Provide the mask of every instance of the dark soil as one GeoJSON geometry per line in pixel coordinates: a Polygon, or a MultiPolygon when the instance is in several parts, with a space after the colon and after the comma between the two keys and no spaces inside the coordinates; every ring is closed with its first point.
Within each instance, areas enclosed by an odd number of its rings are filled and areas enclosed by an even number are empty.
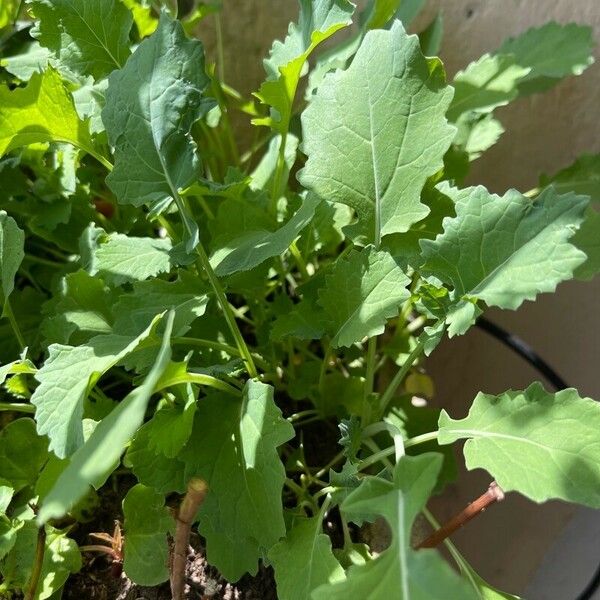
{"type": "MultiPolygon", "coordinates": [[[[193,535],[188,557],[187,572],[186,600],[277,600],[272,570],[262,567],[256,577],[246,576],[235,584],[230,584],[220,577],[219,573],[206,562],[199,536],[193,535]]],[[[69,579],[63,594],[63,600],[172,600],[168,582],[160,586],[148,588],[133,584],[127,577],[112,566],[102,557],[92,558],[88,557],[81,571],[69,579]]]]}
{"type": "MultiPolygon", "coordinates": [[[[199,535],[193,533],[190,542],[186,576],[187,575],[186,600],[277,600],[275,584],[272,569],[262,566],[255,577],[247,575],[235,584],[230,584],[221,577],[217,570],[206,562],[203,543],[199,535]]],[[[111,559],[97,553],[87,553],[83,553],[83,566],[79,573],[72,575],[65,586],[62,598],[66,600],[171,600],[169,583],[149,588],[136,585],[123,574],[119,563],[111,563],[111,559]]],[[[70,534],[81,545],[96,543],[88,536],[92,532],[103,532],[112,534],[116,520],[122,521],[121,501],[127,491],[135,482],[132,478],[120,477],[115,489],[105,485],[100,494],[100,502],[94,511],[93,520],[88,523],[76,525],[70,534]]]]}

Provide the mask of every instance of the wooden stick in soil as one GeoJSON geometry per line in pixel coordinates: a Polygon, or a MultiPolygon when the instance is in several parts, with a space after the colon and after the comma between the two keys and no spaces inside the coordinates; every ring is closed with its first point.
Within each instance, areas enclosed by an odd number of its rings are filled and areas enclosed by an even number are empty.
{"type": "Polygon", "coordinates": [[[417,549],[426,548],[435,548],[456,531],[491,505],[504,499],[504,493],[496,482],[492,482],[487,491],[444,525],[419,544],[417,545],[417,549]]]}
{"type": "Polygon", "coordinates": [[[37,542],[34,561],[32,570],[24,600],[31,600],[35,597],[41,575],[45,550],[46,535],[45,526],[43,525],[38,529],[37,542]]]}
{"type": "Polygon", "coordinates": [[[208,487],[205,481],[199,478],[193,478],[188,483],[186,494],[180,505],[176,518],[177,523],[174,541],[174,545],[171,568],[171,592],[173,600],[183,600],[184,595],[186,566],[191,529],[195,516],[207,493],[208,487]]]}

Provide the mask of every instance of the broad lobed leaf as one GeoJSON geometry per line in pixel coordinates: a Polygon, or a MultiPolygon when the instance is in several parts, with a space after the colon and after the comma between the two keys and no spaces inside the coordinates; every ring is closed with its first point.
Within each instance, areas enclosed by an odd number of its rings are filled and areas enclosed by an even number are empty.
{"type": "Polygon", "coordinates": [[[523,391],[509,391],[497,396],[480,393],[475,399],[467,417],[456,421],[444,411],[440,414],[438,441],[444,445],[460,439],[467,439],[464,449],[467,469],[483,468],[489,471],[504,491],[515,490],[538,502],[556,498],[597,508],[600,507],[600,438],[597,433],[600,423],[600,405],[594,400],[579,397],[575,389],[567,389],[554,394],[546,392],[541,384],[535,383],[523,391]]]}
{"type": "Polygon", "coordinates": [[[574,269],[585,261],[585,255],[569,242],[583,220],[588,198],[571,194],[559,196],[551,187],[533,201],[512,189],[501,197],[491,194],[483,187],[469,188],[458,190],[445,185],[439,188],[455,202],[456,217],[443,219],[444,232],[432,240],[420,241],[425,261],[423,272],[432,275],[453,287],[456,300],[472,298],[481,299],[489,306],[516,309],[526,300],[534,300],[538,293],[553,291],[557,284],[572,277],[574,269]]]}
{"type": "Polygon", "coordinates": [[[420,202],[420,194],[427,178],[442,167],[442,158],[456,132],[444,117],[452,96],[452,89],[446,85],[442,64],[435,59],[424,59],[416,36],[407,36],[400,22],[395,22],[389,31],[372,31],[368,33],[348,69],[328,74],[302,115],[304,137],[302,147],[308,159],[299,176],[300,182],[326,200],[347,204],[355,210],[359,221],[354,233],[363,236],[377,246],[384,235],[408,230],[410,226],[427,215],[429,209],[420,202]]]}
{"type": "Polygon", "coordinates": [[[130,53],[129,46],[129,34],[132,24],[132,14],[120,0],[27,0],[38,20],[31,35],[38,40],[42,46],[47,48],[54,54],[58,68],[68,74],[79,76],[91,75],[97,79],[103,78],[115,69],[122,67],[130,53]]]}

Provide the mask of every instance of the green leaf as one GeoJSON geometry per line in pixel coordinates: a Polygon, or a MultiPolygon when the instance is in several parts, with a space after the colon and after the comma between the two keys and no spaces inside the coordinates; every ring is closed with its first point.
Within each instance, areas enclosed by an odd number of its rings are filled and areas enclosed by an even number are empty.
{"type": "Polygon", "coordinates": [[[24,233],[18,226],[15,220],[4,211],[0,209],[0,302],[1,312],[3,312],[4,305],[14,288],[14,280],[22,261],[24,257],[24,233]]]}
{"type": "Polygon", "coordinates": [[[4,0],[0,6],[0,30],[8,25],[14,20],[15,16],[16,8],[17,4],[15,0],[4,0]]]}
{"type": "Polygon", "coordinates": [[[435,59],[426,60],[421,53],[417,36],[407,36],[400,22],[395,22],[389,31],[373,30],[367,34],[349,68],[326,76],[302,117],[304,135],[303,150],[309,159],[298,176],[301,183],[327,200],[344,203],[356,210],[359,220],[359,233],[377,245],[382,235],[407,231],[411,225],[427,215],[429,209],[420,202],[420,194],[426,180],[443,166],[443,157],[455,133],[454,128],[448,125],[444,116],[453,92],[446,84],[442,64],[435,59]]]}
{"type": "Polygon", "coordinates": [[[123,335],[136,335],[150,325],[156,315],[167,310],[173,310],[175,314],[173,329],[175,336],[182,336],[188,331],[191,323],[196,319],[204,314],[209,300],[206,288],[196,275],[182,271],[178,279],[171,282],[155,279],[143,282],[134,283],[132,292],[121,296],[113,308],[115,319],[114,330],[123,335]]]}
{"type": "Polygon", "coordinates": [[[147,37],[155,31],[158,25],[158,19],[154,17],[150,4],[145,0],[121,0],[123,4],[132,11],[133,18],[140,38],[147,37]]]}
{"type": "Polygon", "coordinates": [[[113,296],[106,287],[101,279],[92,277],[84,271],[80,270],[74,273],[67,274],[61,282],[60,293],[43,308],[48,315],[41,326],[47,341],[68,344],[70,340],[75,344],[87,342],[91,336],[110,333],[113,319],[110,308],[113,300],[113,296]]]}
{"type": "Polygon", "coordinates": [[[585,253],[587,257],[586,261],[575,270],[574,274],[577,279],[586,280],[590,280],[600,272],[600,213],[590,207],[587,211],[585,219],[580,228],[572,238],[572,244],[585,253]]]}
{"type": "Polygon", "coordinates": [[[169,458],[161,452],[154,451],[151,447],[156,446],[156,440],[152,439],[153,431],[152,420],[142,426],[136,434],[127,452],[125,460],[131,467],[133,472],[140,483],[149,486],[162,493],[178,492],[182,494],[186,490],[185,464],[176,458],[169,458]]]}
{"type": "Polygon", "coordinates": [[[374,559],[363,564],[349,567],[345,582],[322,585],[311,595],[314,600],[343,600],[353,597],[369,600],[387,600],[391,598],[402,600],[446,600],[450,598],[472,599],[476,597],[466,583],[457,576],[437,552],[431,550],[413,551],[410,546],[410,533],[413,521],[425,504],[435,484],[441,464],[441,456],[429,453],[414,457],[404,457],[395,465],[392,482],[378,477],[365,477],[359,488],[349,494],[340,508],[347,517],[359,523],[364,520],[365,515],[380,515],[384,517],[392,530],[393,538],[390,546],[374,559]]]}
{"type": "Polygon", "coordinates": [[[9,519],[5,514],[0,514],[0,562],[12,549],[16,542],[18,530],[22,527],[23,522],[17,519],[9,519]]]}
{"type": "Polygon", "coordinates": [[[142,237],[135,237],[117,233],[106,234],[103,230],[95,229],[94,233],[81,239],[93,240],[93,246],[86,249],[86,263],[84,267],[90,275],[98,275],[110,285],[120,285],[129,282],[146,280],[159,274],[168,272],[171,268],[170,253],[172,247],[170,239],[142,237]]]}
{"type": "Polygon", "coordinates": [[[39,45],[39,43],[34,41],[26,45],[19,54],[0,58],[0,65],[13,75],[23,81],[29,81],[34,73],[42,73],[47,67],[49,59],[51,55],[47,49],[39,45]]]}
{"type": "Polygon", "coordinates": [[[454,143],[457,148],[467,153],[469,161],[475,160],[484,152],[496,143],[505,130],[501,123],[490,114],[482,116],[477,114],[463,115],[457,122],[457,133],[454,143]]]}
{"type": "Polygon", "coordinates": [[[47,443],[45,439],[37,435],[34,421],[29,418],[20,418],[11,422],[0,431],[0,478],[10,484],[15,493],[28,486],[33,486],[38,478],[41,469],[48,458],[47,443]]]}
{"type": "Polygon", "coordinates": [[[60,459],[69,456],[82,446],[84,440],[82,421],[84,401],[90,390],[101,376],[127,355],[132,352],[147,338],[151,335],[153,328],[152,324],[137,337],[113,334],[95,336],[84,345],[75,347],[58,344],[52,344],[49,348],[49,357],[35,376],[39,384],[30,401],[36,406],[36,418],[38,433],[50,437],[50,448],[60,459]]]}
{"type": "Polygon", "coordinates": [[[516,310],[525,300],[534,300],[538,293],[553,291],[559,282],[572,278],[574,269],[585,260],[585,255],[568,242],[583,220],[587,198],[570,194],[559,196],[551,187],[533,201],[511,189],[502,197],[491,194],[482,186],[460,190],[444,185],[439,189],[455,202],[456,217],[444,219],[444,232],[434,240],[421,240],[421,246],[426,262],[422,272],[432,275],[453,287],[456,299],[482,299],[487,305],[516,310]]]}
{"type": "Polygon", "coordinates": [[[236,581],[246,572],[257,573],[258,558],[285,535],[281,494],[285,476],[285,469],[277,454],[277,447],[294,437],[293,427],[283,418],[273,399],[273,387],[250,379],[246,384],[242,400],[219,394],[208,395],[198,406],[195,425],[190,441],[180,456],[186,463],[186,481],[195,476],[205,479],[210,490],[199,512],[199,530],[207,541],[207,560],[218,569],[227,580],[236,581]]]}
{"type": "Polygon", "coordinates": [[[588,26],[582,26],[572,23],[561,25],[555,22],[550,22],[540,27],[532,28],[517,37],[507,39],[497,51],[501,54],[510,54],[514,55],[516,63],[522,67],[529,69],[529,73],[519,83],[519,93],[532,93],[546,90],[560,79],[570,75],[579,75],[594,62],[593,53],[593,41],[592,28],[588,26]]]}
{"type": "Polygon", "coordinates": [[[285,136],[288,132],[297,86],[307,59],[317,46],[341,29],[349,25],[355,6],[347,0],[300,0],[300,14],[298,23],[290,25],[288,35],[283,42],[275,41],[271,49],[270,56],[264,62],[268,77],[255,95],[264,104],[270,107],[270,116],[253,119],[253,124],[268,126],[285,136]]]}
{"type": "Polygon", "coordinates": [[[148,405],[157,383],[171,359],[170,341],[173,321],[172,311],[168,316],[161,347],[154,364],[142,384],[129,393],[110,414],[99,423],[87,441],[73,454],[67,467],[60,475],[54,486],[45,498],[38,514],[38,522],[43,523],[50,519],[64,516],[88,491],[91,485],[96,488],[100,487],[117,464],[127,445],[143,422],[148,405]]]}
{"type": "Polygon", "coordinates": [[[38,143],[57,142],[65,142],[75,145],[96,158],[106,165],[108,161],[94,150],[87,124],[80,120],[75,109],[72,97],[66,89],[60,76],[54,69],[49,68],[42,74],[34,73],[26,87],[10,90],[4,86],[0,86],[0,156],[16,148],[38,143]]]}
{"type": "Polygon", "coordinates": [[[472,63],[464,70],[458,72],[454,78],[453,85],[456,93],[448,110],[448,119],[455,122],[461,114],[472,111],[484,114],[492,112],[494,108],[507,104],[518,96],[517,84],[530,72],[530,68],[519,64],[513,55],[497,54],[485,54],[478,60],[472,63]]]}
{"type": "Polygon", "coordinates": [[[113,70],[122,67],[130,53],[129,48],[129,34],[132,23],[132,14],[119,0],[27,0],[38,20],[31,33],[42,45],[54,53],[60,70],[80,76],[92,75],[96,80],[105,77],[113,70]]]}
{"type": "Polygon", "coordinates": [[[0,478],[0,514],[5,514],[12,499],[15,491],[11,484],[6,480],[0,478]]]}
{"type": "Polygon", "coordinates": [[[138,585],[151,586],[158,585],[169,578],[169,571],[167,567],[169,560],[169,547],[167,539],[167,533],[174,530],[174,519],[164,505],[164,497],[150,488],[138,484],[129,490],[123,501],[125,543],[124,550],[124,570],[127,576],[138,585]]]}
{"type": "Polygon", "coordinates": [[[296,521],[284,540],[273,546],[268,555],[270,561],[274,568],[277,587],[277,595],[280,600],[303,600],[311,598],[311,592],[320,585],[334,582],[343,579],[344,573],[342,568],[334,556],[332,551],[330,538],[322,532],[322,521],[321,516],[310,518],[303,518],[296,521]]]}
{"type": "Polygon", "coordinates": [[[331,343],[332,347],[349,346],[363,339],[382,333],[387,320],[397,315],[401,304],[409,298],[410,294],[405,287],[411,282],[388,252],[375,250],[371,245],[359,252],[354,251],[337,261],[325,277],[325,286],[319,290],[318,304],[325,310],[329,330],[332,336],[331,343]]]}
{"type": "Polygon", "coordinates": [[[163,11],[158,29],[142,42],[123,68],[110,74],[105,107],[101,113],[110,143],[115,148],[115,167],[107,178],[107,183],[121,203],[137,206],[148,204],[154,207],[167,198],[178,199],[178,191],[190,185],[198,174],[199,165],[194,143],[189,135],[192,124],[204,114],[207,104],[201,97],[210,80],[204,71],[204,54],[201,42],[187,39],[179,22],[172,21],[163,11]]]}
{"type": "Polygon", "coordinates": [[[153,417],[145,426],[146,432],[149,437],[148,448],[154,452],[162,454],[168,458],[175,458],[185,445],[191,435],[197,406],[194,394],[190,393],[184,406],[165,407],[157,411],[153,417]]]}
{"type": "Polygon", "coordinates": [[[427,56],[437,56],[440,49],[443,36],[443,17],[441,12],[438,12],[426,28],[419,35],[420,44],[424,55],[427,56]]]}
{"type": "MultiPolygon", "coordinates": [[[[53,597],[64,585],[71,573],[78,572],[82,565],[81,554],[75,541],[66,536],[66,532],[58,530],[46,525],[46,536],[44,554],[37,592],[32,596],[32,600],[47,600],[53,597]]],[[[4,578],[5,585],[26,591],[35,559],[38,529],[34,521],[26,521],[17,533],[17,537],[15,545],[0,567],[0,571],[4,578]]]]}
{"type": "Polygon", "coordinates": [[[456,421],[444,411],[440,414],[438,440],[440,444],[448,444],[460,439],[465,439],[464,452],[468,469],[483,468],[490,472],[504,492],[515,490],[538,503],[555,498],[600,508],[600,446],[597,433],[600,426],[600,404],[588,398],[580,398],[575,390],[567,389],[554,394],[546,392],[540,383],[534,383],[524,391],[509,391],[497,396],[480,393],[475,399],[467,417],[456,421]]]}
{"type": "Polygon", "coordinates": [[[282,226],[273,232],[265,230],[251,230],[238,237],[220,241],[223,245],[214,251],[210,259],[211,264],[217,275],[223,276],[242,271],[247,271],[257,266],[269,258],[279,255],[286,251],[291,244],[305,227],[311,222],[316,208],[322,200],[314,194],[308,194],[303,200],[302,204],[296,213],[282,226]]]}
{"type": "Polygon", "coordinates": [[[541,188],[552,185],[558,193],[574,192],[575,193],[589,196],[594,203],[600,202],[600,154],[582,155],[571,165],[550,176],[544,174],[540,176],[539,184],[541,188]]]}
{"type": "MultiPolygon", "coordinates": [[[[277,165],[279,158],[282,139],[282,135],[276,135],[271,140],[266,151],[261,160],[251,174],[250,187],[254,190],[272,190],[274,175],[277,169],[277,165]]],[[[293,166],[296,160],[299,140],[295,135],[289,133],[285,137],[285,146],[283,154],[285,169],[284,175],[281,179],[281,189],[273,191],[273,195],[279,198],[285,194],[284,184],[288,181],[289,173],[293,166]]]]}

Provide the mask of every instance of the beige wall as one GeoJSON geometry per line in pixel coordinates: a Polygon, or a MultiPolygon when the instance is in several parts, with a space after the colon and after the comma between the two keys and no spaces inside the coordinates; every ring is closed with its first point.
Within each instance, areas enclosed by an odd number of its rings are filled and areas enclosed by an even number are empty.
{"type": "MultiPolygon", "coordinates": [[[[535,186],[539,172],[551,172],[568,164],[581,152],[600,152],[600,121],[598,107],[600,83],[600,58],[582,77],[567,80],[547,94],[523,99],[497,112],[507,131],[496,146],[474,165],[471,181],[483,183],[496,192],[512,186],[525,190],[535,186]]],[[[591,284],[572,283],[561,286],[557,294],[543,296],[537,303],[528,303],[515,313],[489,312],[491,317],[528,341],[544,355],[570,383],[585,393],[600,399],[600,382],[597,371],[600,355],[599,280],[591,284]]],[[[486,578],[515,592],[523,590],[550,542],[573,513],[572,507],[558,503],[548,504],[540,508],[514,494],[456,536],[456,542],[486,578]]],[[[594,25],[596,39],[600,40],[600,3],[596,0],[430,0],[421,22],[425,23],[441,8],[444,14],[446,32],[441,54],[450,75],[486,51],[496,49],[505,38],[552,19],[562,22],[577,21],[594,25]]],[[[538,376],[521,361],[476,329],[465,336],[443,344],[428,365],[437,382],[439,402],[447,407],[454,416],[462,416],[477,391],[499,392],[509,388],[522,388],[538,376]]],[[[227,50],[226,79],[246,92],[256,89],[263,77],[260,60],[267,52],[272,38],[284,36],[289,21],[296,15],[296,3],[291,0],[225,0],[223,37],[227,50]]],[[[473,473],[462,475],[460,485],[452,486],[443,499],[434,501],[434,510],[442,521],[488,487],[489,475],[473,473]]],[[[210,49],[213,32],[211,22],[206,22],[204,36],[210,49]]]]}

